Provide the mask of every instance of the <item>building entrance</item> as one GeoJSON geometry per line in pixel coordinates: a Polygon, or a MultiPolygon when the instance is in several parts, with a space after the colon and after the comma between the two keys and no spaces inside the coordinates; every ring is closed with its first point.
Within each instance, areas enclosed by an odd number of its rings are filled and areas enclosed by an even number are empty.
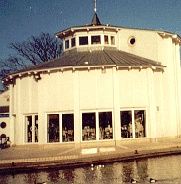
{"type": "Polygon", "coordinates": [[[25,142],[29,143],[33,143],[38,142],[38,115],[28,115],[30,116],[25,116],[25,142]]]}
{"type": "Polygon", "coordinates": [[[121,128],[121,137],[124,138],[137,138],[146,137],[146,111],[144,110],[137,110],[131,109],[133,110],[124,110],[120,112],[121,128]]]}

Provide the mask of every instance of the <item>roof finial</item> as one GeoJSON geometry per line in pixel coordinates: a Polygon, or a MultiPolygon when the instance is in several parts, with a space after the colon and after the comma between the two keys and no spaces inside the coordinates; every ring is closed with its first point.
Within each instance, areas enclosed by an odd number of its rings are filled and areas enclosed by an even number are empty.
{"type": "Polygon", "coordinates": [[[97,15],[96,11],[97,9],[96,10],[96,5],[97,1],[95,0],[94,1],[94,15],[92,19],[91,25],[95,25],[93,26],[97,25],[101,25],[101,23],[97,15]]]}
{"type": "Polygon", "coordinates": [[[94,10],[95,14],[97,9],[96,8],[96,0],[94,0],[94,10]]]}

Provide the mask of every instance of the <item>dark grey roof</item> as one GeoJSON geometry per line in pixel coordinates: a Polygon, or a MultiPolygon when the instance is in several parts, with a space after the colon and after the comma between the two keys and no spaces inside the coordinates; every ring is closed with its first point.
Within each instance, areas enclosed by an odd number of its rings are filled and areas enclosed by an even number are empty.
{"type": "Polygon", "coordinates": [[[92,20],[91,25],[101,25],[101,23],[96,13],[94,13],[92,20]]]}
{"type": "Polygon", "coordinates": [[[9,106],[0,106],[0,113],[9,113],[9,106]]]}
{"type": "Polygon", "coordinates": [[[47,62],[39,65],[30,67],[24,70],[21,70],[13,74],[19,73],[26,72],[34,70],[41,70],[55,68],[73,66],[71,67],[86,66],[102,66],[102,65],[106,66],[111,65],[125,67],[130,67],[128,66],[134,67],[138,67],[140,66],[145,67],[158,66],[163,67],[161,63],[148,59],[138,56],[122,51],[120,51],[116,49],[103,49],[105,50],[86,51],[78,51],[76,50],[68,51],[64,53],[60,56],[60,58],[47,62]]]}

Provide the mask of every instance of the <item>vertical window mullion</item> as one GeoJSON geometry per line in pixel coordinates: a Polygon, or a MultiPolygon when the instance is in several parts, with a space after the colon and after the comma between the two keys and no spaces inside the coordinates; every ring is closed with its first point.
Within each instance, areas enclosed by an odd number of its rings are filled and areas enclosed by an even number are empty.
{"type": "Polygon", "coordinates": [[[35,115],[32,115],[32,141],[34,144],[35,140],[35,115]]]}
{"type": "Polygon", "coordinates": [[[99,112],[96,111],[96,140],[99,140],[99,112]]]}
{"type": "Polygon", "coordinates": [[[134,109],[132,109],[132,128],[133,138],[135,138],[135,120],[134,109]]]}
{"type": "Polygon", "coordinates": [[[59,135],[60,137],[59,142],[62,142],[62,113],[60,113],[59,116],[59,135]]]}
{"type": "Polygon", "coordinates": [[[27,121],[27,115],[26,117],[25,115],[24,120],[25,124],[24,122],[25,128],[25,133],[24,137],[25,139],[25,143],[29,142],[28,141],[28,134],[27,121]]]}

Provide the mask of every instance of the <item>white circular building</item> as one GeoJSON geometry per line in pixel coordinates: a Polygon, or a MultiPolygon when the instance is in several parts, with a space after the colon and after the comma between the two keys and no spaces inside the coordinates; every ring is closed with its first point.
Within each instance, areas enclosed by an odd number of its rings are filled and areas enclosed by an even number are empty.
{"type": "Polygon", "coordinates": [[[13,144],[65,144],[82,145],[103,144],[108,145],[121,143],[126,140],[148,140],[157,138],[174,137],[180,136],[181,132],[181,99],[179,95],[181,93],[180,60],[179,47],[181,40],[179,36],[169,32],[153,30],[128,28],[101,24],[95,12],[91,25],[72,27],[57,33],[55,35],[63,41],[64,52],[58,59],[11,74],[4,81],[9,85],[10,101],[10,138],[13,144]]]}

